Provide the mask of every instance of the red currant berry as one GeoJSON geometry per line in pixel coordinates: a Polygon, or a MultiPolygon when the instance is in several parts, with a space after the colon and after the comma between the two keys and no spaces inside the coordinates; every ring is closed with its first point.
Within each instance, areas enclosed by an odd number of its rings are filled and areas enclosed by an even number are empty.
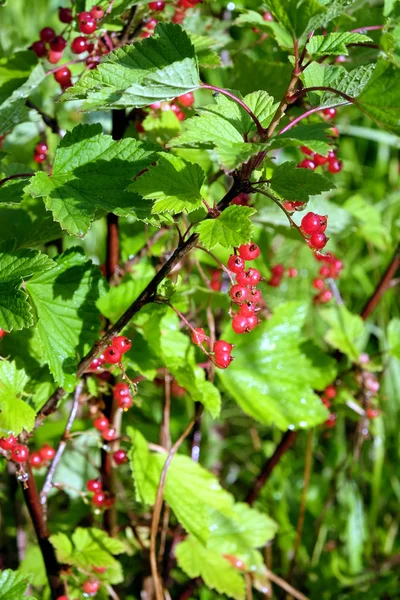
{"type": "Polygon", "coordinates": [[[151,32],[153,32],[155,28],[159,21],[153,17],[146,22],[146,29],[150,31],[151,32]]]}
{"type": "Polygon", "coordinates": [[[301,150],[303,154],[313,157],[314,156],[314,152],[310,149],[308,147],[302,146],[301,145],[300,150],[301,150]]]}
{"type": "Polygon", "coordinates": [[[329,119],[332,119],[336,117],[337,112],[335,108],[327,108],[322,111],[322,114],[329,119]]]}
{"type": "Polygon", "coordinates": [[[86,482],[86,487],[88,491],[93,492],[98,492],[102,490],[102,482],[98,479],[91,479],[86,482]]]}
{"type": "Polygon", "coordinates": [[[118,400],[124,397],[130,396],[131,394],[129,386],[127,383],[118,383],[114,386],[113,393],[114,397],[117,401],[118,400]]]}
{"type": "Polygon", "coordinates": [[[261,275],[259,271],[257,269],[253,268],[249,268],[246,272],[247,277],[250,286],[255,286],[259,283],[261,279],[261,275]]]}
{"type": "Polygon", "coordinates": [[[56,35],[54,29],[50,27],[44,27],[40,32],[40,39],[44,42],[50,42],[55,36],[56,35]]]}
{"type": "Polygon", "coordinates": [[[273,275],[278,276],[282,276],[284,273],[284,266],[281,264],[279,263],[271,267],[271,271],[273,275]]]}
{"type": "Polygon", "coordinates": [[[33,42],[30,48],[36,55],[36,56],[40,58],[46,56],[47,52],[47,49],[45,44],[42,40],[38,40],[38,41],[33,42]]]}
{"type": "Polygon", "coordinates": [[[213,348],[213,352],[217,354],[226,353],[231,353],[231,352],[235,346],[223,340],[218,340],[214,343],[213,348]]]}
{"type": "Polygon", "coordinates": [[[319,273],[322,277],[328,277],[330,273],[330,269],[327,265],[324,265],[320,268],[319,273]]]}
{"type": "Polygon", "coordinates": [[[94,596],[98,591],[100,589],[100,585],[99,581],[95,580],[88,580],[83,583],[82,587],[82,591],[86,594],[90,596],[94,596]]]}
{"type": "Polygon", "coordinates": [[[105,416],[101,416],[99,417],[98,417],[94,420],[93,424],[95,428],[96,429],[101,432],[108,428],[109,426],[109,421],[105,416]]]}
{"type": "Polygon", "coordinates": [[[87,49],[87,42],[86,38],[82,36],[78,36],[72,41],[71,46],[71,51],[76,54],[79,54],[86,51],[87,49]]]}
{"type": "Polygon", "coordinates": [[[249,206],[250,199],[250,195],[246,193],[241,193],[232,200],[231,203],[232,204],[240,205],[245,206],[249,206]]]}
{"type": "Polygon", "coordinates": [[[377,393],[380,389],[380,385],[378,381],[371,375],[369,375],[365,380],[365,388],[369,391],[373,393],[377,393]]]}
{"type": "Polygon", "coordinates": [[[254,287],[252,288],[251,288],[249,296],[248,301],[256,304],[261,300],[262,296],[261,291],[258,289],[254,287]]]}
{"type": "Polygon", "coordinates": [[[161,102],[157,101],[157,102],[150,104],[149,107],[154,110],[160,110],[161,106],[161,102]]]}
{"type": "Polygon", "coordinates": [[[255,314],[256,306],[254,303],[250,302],[246,302],[240,306],[239,314],[247,318],[255,314]]]}
{"type": "Polygon", "coordinates": [[[101,490],[95,492],[93,497],[92,499],[92,503],[96,506],[100,507],[104,505],[105,495],[105,493],[101,490]]]}
{"type": "Polygon", "coordinates": [[[104,352],[104,356],[105,362],[109,363],[110,364],[116,364],[120,362],[121,362],[122,356],[123,353],[118,349],[112,346],[109,346],[104,352]]]}
{"type": "Polygon", "coordinates": [[[68,600],[70,599],[66,596],[65,595],[57,597],[57,599],[55,600],[68,600]]]}
{"type": "Polygon", "coordinates": [[[315,289],[321,290],[325,287],[325,283],[323,279],[317,278],[313,280],[312,284],[315,289]]]}
{"type": "Polygon", "coordinates": [[[50,49],[47,58],[47,60],[52,64],[57,64],[61,59],[63,54],[62,52],[58,52],[51,50],[50,49]]]}
{"type": "Polygon", "coordinates": [[[104,11],[102,7],[98,6],[95,6],[91,9],[90,13],[92,18],[97,19],[102,19],[104,15],[104,11]]]}
{"type": "Polygon", "coordinates": [[[149,9],[155,11],[160,11],[164,10],[166,4],[164,1],[160,0],[161,1],[154,1],[149,3],[149,9]]]}
{"type": "Polygon", "coordinates": [[[17,443],[17,439],[14,435],[10,435],[6,438],[0,438],[0,448],[7,451],[12,450],[12,449],[17,443]]]}
{"type": "Polygon", "coordinates": [[[29,458],[29,461],[32,467],[35,468],[39,468],[42,466],[43,462],[42,456],[41,456],[40,452],[32,452],[29,458]]]}
{"type": "Polygon", "coordinates": [[[43,461],[49,461],[53,459],[56,453],[56,451],[50,445],[46,444],[42,446],[42,447],[39,451],[41,457],[43,461]]]}
{"type": "Polygon", "coordinates": [[[275,276],[273,275],[267,282],[268,285],[272,287],[279,287],[280,283],[281,285],[282,277],[280,276],[275,276]]]}
{"type": "Polygon", "coordinates": [[[228,260],[227,265],[228,269],[232,272],[237,274],[242,272],[245,268],[245,261],[239,256],[235,255],[231,255],[228,260]]]}
{"type": "Polygon", "coordinates": [[[380,413],[379,414],[379,410],[370,407],[366,409],[366,415],[368,419],[372,420],[378,417],[380,413]]]}
{"type": "Polygon", "coordinates": [[[88,368],[88,370],[93,371],[100,369],[105,363],[105,361],[103,355],[100,356],[100,357],[93,359],[88,368]]]}
{"type": "Polygon", "coordinates": [[[197,345],[201,345],[204,341],[208,340],[208,337],[207,337],[203,328],[195,328],[191,335],[191,339],[193,343],[197,345]]]}
{"type": "Polygon", "coordinates": [[[22,444],[15,444],[11,451],[11,459],[16,462],[19,463],[23,463],[27,461],[29,457],[29,451],[28,447],[22,444]]]}
{"type": "Polygon", "coordinates": [[[324,165],[328,160],[328,157],[323,156],[319,154],[315,154],[313,158],[313,162],[315,163],[316,167],[324,165]]]}
{"type": "Polygon", "coordinates": [[[42,153],[39,153],[35,152],[33,156],[33,160],[37,163],[39,164],[43,163],[46,159],[46,154],[42,153]]]}
{"type": "Polygon", "coordinates": [[[263,14],[263,20],[268,21],[270,22],[274,20],[273,15],[269,12],[268,11],[263,14]]]}
{"type": "Polygon", "coordinates": [[[103,574],[107,571],[107,567],[101,566],[103,567],[99,567],[93,566],[93,571],[97,572],[95,573],[103,574]]]}
{"type": "Polygon", "coordinates": [[[94,32],[96,30],[97,26],[96,21],[91,17],[90,19],[84,20],[79,20],[79,28],[80,32],[86,34],[90,34],[94,32]]]}
{"type": "Polygon", "coordinates": [[[260,322],[258,318],[255,314],[254,314],[247,318],[247,331],[252,331],[260,322]]]}
{"type": "Polygon", "coordinates": [[[308,235],[323,232],[326,228],[327,222],[327,218],[312,212],[308,212],[302,219],[301,223],[301,227],[304,233],[308,235]]]}
{"type": "Polygon", "coordinates": [[[328,165],[328,171],[333,174],[335,174],[341,171],[343,167],[343,166],[342,162],[337,159],[332,159],[334,160],[329,160],[328,165]]]}
{"type": "Polygon", "coordinates": [[[327,386],[324,391],[324,395],[330,399],[334,399],[337,395],[337,391],[335,387],[333,386],[327,386]]]}
{"type": "Polygon", "coordinates": [[[296,268],[290,267],[288,270],[288,274],[289,278],[295,278],[298,274],[298,272],[296,268]]]}
{"type": "Polygon", "coordinates": [[[238,304],[241,304],[246,301],[249,295],[249,291],[248,288],[240,285],[233,285],[230,290],[229,293],[230,296],[233,301],[238,304]]]}
{"type": "Polygon", "coordinates": [[[295,203],[292,201],[283,201],[283,205],[285,209],[289,212],[291,212],[295,211],[295,203]]]}
{"type": "Polygon", "coordinates": [[[79,22],[93,19],[93,17],[90,12],[86,11],[84,11],[77,14],[78,23],[79,22]]]}
{"type": "Polygon", "coordinates": [[[48,151],[48,147],[46,143],[44,142],[40,142],[36,145],[35,150],[35,152],[40,153],[46,154],[48,151]]]}
{"type": "Polygon", "coordinates": [[[185,388],[179,385],[177,381],[175,379],[171,384],[171,394],[175,397],[183,397],[186,393],[187,392],[185,388]]]}
{"type": "Polygon", "coordinates": [[[50,49],[56,52],[62,52],[66,46],[67,44],[66,40],[60,35],[58,35],[53,38],[50,42],[50,49]]]}
{"type": "Polygon", "coordinates": [[[332,299],[333,295],[332,291],[328,289],[324,290],[319,294],[319,302],[322,303],[326,303],[330,301],[332,299]]]}
{"type": "Polygon", "coordinates": [[[188,93],[182,95],[177,98],[178,101],[182,106],[187,107],[191,107],[194,103],[194,96],[192,92],[188,92],[188,93]]]}
{"type": "Polygon", "coordinates": [[[120,465],[124,464],[128,462],[128,457],[126,451],[122,449],[119,449],[113,453],[113,458],[114,462],[118,465],[120,465]]]}
{"type": "Polygon", "coordinates": [[[247,325],[248,319],[244,316],[239,313],[233,317],[232,322],[232,328],[235,333],[240,334],[245,333],[247,329],[247,325]]]}
{"type": "Polygon", "coordinates": [[[214,359],[216,366],[222,369],[226,369],[230,364],[232,362],[233,358],[230,354],[231,353],[219,353],[215,355],[214,359]]]}
{"type": "Polygon", "coordinates": [[[329,409],[330,408],[332,403],[331,402],[326,396],[322,395],[321,398],[321,400],[325,407],[329,409]]]}
{"type": "Polygon", "coordinates": [[[103,430],[102,431],[102,436],[105,441],[110,441],[114,440],[116,435],[116,429],[110,426],[103,430]]]}
{"type": "Polygon", "coordinates": [[[61,85],[68,81],[70,81],[71,77],[71,72],[69,68],[67,67],[60,67],[54,74],[54,79],[61,85]]]}
{"type": "Polygon", "coordinates": [[[125,411],[129,410],[133,405],[133,400],[131,396],[130,395],[128,396],[124,396],[120,398],[117,400],[117,407],[125,411]]]}
{"type": "Polygon", "coordinates": [[[324,423],[326,427],[332,428],[335,426],[336,422],[336,415],[335,413],[331,413],[328,418],[324,423]]]}
{"type": "Polygon", "coordinates": [[[326,237],[324,233],[313,233],[308,241],[308,243],[311,248],[319,250],[325,247],[326,243],[328,242],[328,238],[326,237]]]}
{"type": "Polygon", "coordinates": [[[245,244],[240,246],[238,250],[239,250],[239,255],[245,260],[251,261],[254,260],[259,257],[260,253],[260,249],[259,248],[256,244],[252,243],[248,244],[245,244]]]}
{"type": "Polygon", "coordinates": [[[62,23],[66,23],[66,24],[70,23],[73,19],[72,11],[70,8],[66,8],[60,7],[59,10],[59,14],[58,12],[59,19],[62,23]]]}
{"type": "Polygon", "coordinates": [[[111,343],[112,347],[118,350],[123,353],[127,352],[131,349],[132,345],[132,341],[128,338],[124,336],[117,336],[112,339],[111,343]]]}
{"type": "Polygon", "coordinates": [[[305,168],[311,170],[315,170],[316,166],[314,162],[310,159],[305,159],[298,164],[298,168],[305,168]]]}

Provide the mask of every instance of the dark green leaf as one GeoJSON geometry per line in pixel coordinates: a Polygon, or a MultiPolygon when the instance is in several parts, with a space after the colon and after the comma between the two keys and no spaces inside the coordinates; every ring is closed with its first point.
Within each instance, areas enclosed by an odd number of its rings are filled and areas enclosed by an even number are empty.
{"type": "Polygon", "coordinates": [[[309,197],[334,188],[335,184],[323,176],[303,168],[298,168],[296,162],[285,162],[277,167],[273,174],[270,184],[272,189],[276,192],[283,198],[290,200],[308,201],[309,197]]]}

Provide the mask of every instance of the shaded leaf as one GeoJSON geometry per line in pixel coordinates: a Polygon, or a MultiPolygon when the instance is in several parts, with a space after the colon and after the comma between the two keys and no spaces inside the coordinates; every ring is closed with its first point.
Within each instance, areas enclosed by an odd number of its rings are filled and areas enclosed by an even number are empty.
{"type": "Polygon", "coordinates": [[[325,177],[304,168],[298,168],[296,162],[285,162],[277,167],[274,172],[270,182],[271,188],[283,198],[290,200],[308,201],[309,197],[334,188],[335,184],[325,177]]]}

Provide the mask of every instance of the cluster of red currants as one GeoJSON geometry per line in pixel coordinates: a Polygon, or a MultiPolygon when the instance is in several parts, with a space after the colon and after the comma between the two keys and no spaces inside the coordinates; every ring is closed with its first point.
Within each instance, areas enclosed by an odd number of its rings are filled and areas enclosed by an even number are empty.
{"type": "Polygon", "coordinates": [[[185,13],[187,9],[194,8],[198,4],[202,2],[202,0],[178,0],[176,6],[174,14],[172,18],[172,22],[180,24],[182,23],[185,17],[185,13]]]}
{"type": "Polygon", "coordinates": [[[44,142],[39,142],[35,147],[34,151],[33,160],[38,164],[42,163],[46,160],[48,151],[48,147],[46,143],[44,142]]]}
{"type": "Polygon", "coordinates": [[[312,301],[317,304],[326,303],[330,301],[333,295],[331,290],[326,285],[326,278],[338,279],[343,268],[343,262],[331,253],[325,255],[319,254],[314,254],[317,260],[324,263],[319,270],[319,277],[314,278],[312,282],[313,287],[319,291],[312,301]]]}
{"type": "Polygon", "coordinates": [[[38,469],[45,465],[55,457],[56,452],[49,444],[44,444],[39,451],[35,451],[31,453],[29,457],[29,461],[32,467],[38,469]]]}
{"type": "MultiPolygon", "coordinates": [[[[192,92],[188,92],[176,98],[170,102],[162,102],[158,101],[148,105],[152,112],[156,114],[160,112],[169,111],[170,110],[174,112],[179,121],[183,121],[187,116],[183,109],[183,108],[187,109],[191,107],[194,103],[194,96],[192,92]]],[[[143,133],[144,129],[141,120],[135,122],[135,126],[138,133],[143,133]]]]}
{"type": "Polygon", "coordinates": [[[12,434],[5,438],[0,438],[0,448],[8,453],[6,457],[17,463],[21,464],[26,462],[29,458],[29,450],[27,446],[23,444],[18,443],[18,439],[12,434]]]}
{"type": "Polygon", "coordinates": [[[232,317],[232,328],[234,332],[240,334],[249,332],[255,328],[260,322],[256,314],[258,309],[257,305],[261,299],[261,291],[256,287],[262,278],[260,272],[254,268],[250,268],[246,269],[246,261],[254,261],[260,254],[260,249],[255,243],[250,243],[239,246],[238,255],[234,254],[229,257],[227,264],[228,269],[236,275],[236,284],[232,285],[229,294],[232,301],[239,306],[239,311],[232,317]]]}
{"type": "MultiPolygon", "coordinates": [[[[223,340],[218,340],[214,342],[212,351],[213,353],[213,361],[217,367],[223,369],[227,368],[234,359],[235,358],[230,355],[234,347],[235,346],[223,340]]],[[[194,344],[201,346],[204,344],[210,345],[210,338],[206,334],[203,328],[197,328],[192,331],[191,339],[194,344]]]]}
{"type": "MultiPolygon", "coordinates": [[[[100,583],[97,579],[91,578],[82,583],[82,589],[85,597],[94,597],[100,589],[100,583]]],[[[93,571],[100,573],[104,573],[107,569],[104,567],[96,568],[98,567],[93,567],[93,571]]],[[[56,600],[70,600],[68,596],[63,595],[56,598],[56,600]]],[[[77,600],[79,599],[74,599],[77,600]]]]}
{"type": "Polygon", "coordinates": [[[107,509],[112,507],[115,502],[115,498],[103,490],[102,483],[100,479],[92,479],[87,481],[86,485],[87,491],[93,493],[91,500],[92,504],[97,507],[107,509]]]}
{"type": "Polygon", "coordinates": [[[120,363],[122,358],[123,354],[127,352],[131,349],[132,345],[132,341],[124,336],[115,336],[112,340],[110,345],[104,352],[101,356],[94,359],[91,363],[89,367],[89,371],[96,371],[104,368],[104,365],[107,363],[112,365],[120,363]]]}
{"type": "Polygon", "coordinates": [[[320,250],[324,248],[329,239],[324,233],[327,227],[327,217],[316,214],[318,213],[309,212],[302,218],[301,225],[301,230],[310,248],[314,250],[320,250]]]}

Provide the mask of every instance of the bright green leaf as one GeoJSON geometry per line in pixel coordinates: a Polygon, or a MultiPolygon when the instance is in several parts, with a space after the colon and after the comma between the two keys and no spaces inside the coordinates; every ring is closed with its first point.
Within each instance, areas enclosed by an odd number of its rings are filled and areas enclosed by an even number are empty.
{"type": "Polygon", "coordinates": [[[18,572],[7,569],[0,573],[0,600],[35,600],[34,596],[27,596],[26,593],[31,578],[28,576],[18,572]]]}
{"type": "Polygon", "coordinates": [[[326,341],[332,346],[348,356],[350,360],[357,361],[366,341],[366,330],[365,323],[359,315],[353,314],[343,305],[324,309],[321,313],[323,318],[331,327],[325,337],[326,341]]]}
{"type": "Polygon", "coordinates": [[[346,47],[348,44],[368,42],[372,41],[370,37],[364,34],[348,32],[334,32],[325,36],[319,35],[315,36],[308,42],[306,47],[308,52],[313,59],[327,55],[347,55],[348,51],[346,47]]]}
{"type": "Polygon", "coordinates": [[[285,162],[277,167],[274,172],[270,182],[271,188],[283,198],[290,200],[308,201],[309,197],[334,188],[335,184],[325,177],[304,168],[299,168],[295,162],[285,162]]]}
{"type": "Polygon", "coordinates": [[[394,66],[391,62],[381,59],[378,63],[374,72],[359,97],[358,101],[363,111],[365,112],[382,127],[398,135],[400,134],[400,106],[398,101],[400,93],[400,70],[394,66]]]}
{"type": "Polygon", "coordinates": [[[256,211],[252,208],[236,205],[229,207],[220,214],[220,216],[214,219],[208,219],[204,220],[197,226],[196,230],[200,235],[200,240],[205,247],[211,249],[218,243],[227,248],[238,246],[243,243],[248,243],[251,239],[253,228],[250,216],[256,211]]]}
{"type": "Polygon", "coordinates": [[[95,567],[114,567],[117,563],[113,556],[115,554],[119,554],[124,551],[124,544],[115,538],[111,538],[106,532],[96,528],[84,528],[78,527],[70,537],[63,533],[58,533],[51,536],[50,540],[56,551],[57,556],[60,561],[81,568],[86,569],[95,567]]]}
{"type": "Polygon", "coordinates": [[[389,353],[399,359],[400,359],[400,318],[396,318],[391,320],[388,327],[388,335],[389,353]]]}
{"type": "Polygon", "coordinates": [[[29,380],[25,371],[17,368],[15,363],[2,360],[0,363],[0,436],[12,433],[17,436],[24,430],[30,432],[33,428],[36,414],[32,407],[19,398],[29,380]]]}

